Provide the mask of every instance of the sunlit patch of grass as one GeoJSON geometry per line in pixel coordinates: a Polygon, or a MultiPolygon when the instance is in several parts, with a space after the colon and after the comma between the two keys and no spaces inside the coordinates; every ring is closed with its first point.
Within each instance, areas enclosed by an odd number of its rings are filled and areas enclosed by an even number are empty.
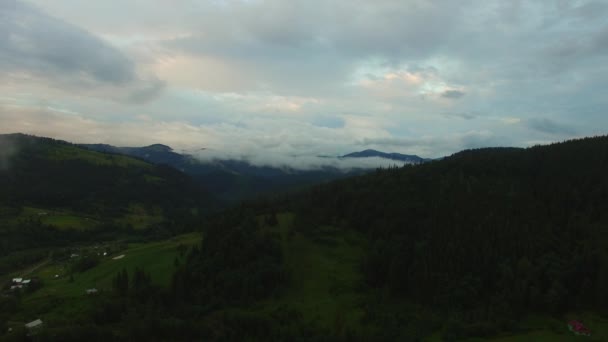
{"type": "Polygon", "coordinates": [[[67,145],[63,145],[59,146],[55,146],[49,147],[47,152],[45,155],[48,159],[55,160],[82,160],[95,165],[110,166],[129,167],[134,166],[146,168],[152,168],[152,165],[143,161],[133,158],[125,156],[104,153],[83,149],[75,146],[67,145]]]}
{"type": "Polygon", "coordinates": [[[360,291],[361,277],[359,266],[365,250],[365,241],[362,237],[351,231],[338,231],[330,227],[323,227],[327,234],[322,231],[317,233],[314,238],[293,230],[293,215],[288,213],[278,215],[279,224],[273,228],[266,228],[265,231],[277,233],[280,237],[285,259],[285,264],[291,277],[287,290],[278,298],[263,303],[266,310],[271,310],[281,307],[287,307],[295,309],[303,315],[304,319],[329,329],[339,326],[355,328],[363,314],[360,304],[362,296],[360,291]]]}
{"type": "Polygon", "coordinates": [[[135,244],[130,244],[127,249],[115,254],[102,257],[99,265],[82,273],[75,273],[70,278],[70,266],[69,262],[51,264],[33,273],[44,282],[43,288],[23,298],[23,313],[29,317],[51,314],[56,315],[60,311],[71,311],[67,306],[89,301],[86,294],[87,289],[95,288],[101,291],[110,291],[112,286],[112,280],[119,271],[126,269],[131,275],[137,266],[150,274],[154,284],[162,286],[169,286],[174,269],[174,261],[181,256],[180,246],[190,247],[200,242],[201,236],[198,232],[174,237],[169,240],[158,242],[135,244]],[[124,254],[123,258],[114,261],[113,257],[124,254]]]}

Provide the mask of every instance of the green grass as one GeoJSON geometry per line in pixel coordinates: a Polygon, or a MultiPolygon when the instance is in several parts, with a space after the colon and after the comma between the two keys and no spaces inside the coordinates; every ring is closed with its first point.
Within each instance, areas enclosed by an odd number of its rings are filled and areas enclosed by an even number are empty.
{"type": "Polygon", "coordinates": [[[352,232],[337,231],[330,227],[323,227],[315,237],[307,236],[301,233],[293,232],[293,214],[279,214],[278,218],[279,224],[276,228],[266,228],[266,230],[276,233],[280,236],[284,254],[286,266],[291,275],[291,282],[285,293],[278,298],[264,303],[265,309],[272,310],[281,307],[290,307],[301,312],[305,320],[316,323],[325,328],[331,328],[338,324],[348,327],[353,327],[357,325],[363,313],[359,306],[360,299],[362,295],[359,290],[361,275],[358,268],[365,249],[365,239],[352,232]]]}
{"type": "Polygon", "coordinates": [[[61,317],[80,310],[90,302],[85,293],[86,289],[95,288],[102,291],[111,290],[113,277],[124,268],[131,274],[136,267],[142,268],[151,275],[153,283],[162,286],[167,286],[170,282],[174,267],[174,261],[180,254],[178,246],[191,246],[200,242],[200,234],[194,233],[176,237],[166,241],[137,244],[131,244],[127,249],[115,254],[104,257],[99,265],[82,273],[75,273],[73,283],[69,278],[69,263],[53,263],[33,273],[44,282],[44,287],[30,295],[26,295],[23,299],[22,319],[27,320],[33,317],[44,316],[61,317]],[[117,260],[112,259],[117,256],[125,254],[124,258],[117,260]],[[59,278],[54,277],[59,274],[59,278]]]}
{"type": "Polygon", "coordinates": [[[147,169],[152,168],[152,165],[143,161],[130,157],[119,155],[108,154],[89,150],[69,145],[54,145],[49,147],[46,155],[48,159],[55,160],[82,160],[95,165],[108,166],[131,167],[131,166],[142,167],[147,169]]]}
{"type": "Polygon", "coordinates": [[[67,210],[56,210],[32,207],[23,207],[23,208],[20,214],[7,220],[7,224],[14,224],[21,220],[29,220],[27,219],[39,220],[44,224],[49,225],[61,230],[87,230],[98,225],[99,221],[94,218],[80,215],[67,210]]]}
{"type": "MultiPolygon", "coordinates": [[[[100,224],[99,218],[88,215],[87,216],[67,210],[59,210],[31,207],[24,207],[20,215],[6,220],[10,224],[16,224],[19,220],[30,219],[39,220],[44,224],[50,225],[61,230],[87,230],[100,224]]],[[[145,229],[155,224],[160,224],[164,218],[161,208],[149,209],[138,203],[131,203],[128,208],[126,214],[113,220],[120,225],[129,225],[135,229],[145,229]]]]}
{"type": "Polygon", "coordinates": [[[131,203],[128,209],[128,213],[121,218],[117,219],[116,222],[121,225],[129,225],[135,229],[142,230],[140,229],[145,229],[155,224],[160,224],[163,220],[162,209],[148,210],[141,204],[131,203]]]}
{"type": "MultiPolygon", "coordinates": [[[[521,341],[540,342],[555,342],[598,341],[608,341],[608,319],[604,318],[592,313],[572,313],[560,318],[545,316],[532,315],[525,317],[519,325],[520,329],[527,332],[506,335],[488,339],[468,339],[467,342],[487,341],[504,342],[517,342],[521,341]],[[591,330],[592,336],[588,337],[575,335],[567,329],[567,322],[572,319],[580,320],[585,326],[591,330]]],[[[438,334],[433,336],[435,340],[440,341],[440,335],[438,334]]]]}
{"type": "Polygon", "coordinates": [[[55,215],[51,216],[47,216],[42,218],[42,223],[53,226],[59,229],[76,230],[87,230],[97,225],[99,222],[90,219],[77,216],[69,215],[55,215]]]}

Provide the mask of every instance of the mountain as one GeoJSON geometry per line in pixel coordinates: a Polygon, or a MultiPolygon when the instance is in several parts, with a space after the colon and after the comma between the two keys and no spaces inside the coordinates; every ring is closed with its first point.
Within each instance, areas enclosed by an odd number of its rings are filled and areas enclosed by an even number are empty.
{"type": "Polygon", "coordinates": [[[368,149],[363,151],[350,153],[342,156],[339,158],[367,158],[374,157],[392,160],[399,161],[412,164],[417,164],[422,163],[429,160],[420,157],[416,155],[409,155],[397,153],[387,153],[371,149],[368,149]]]}
{"type": "MultiPolygon", "coordinates": [[[[608,341],[606,318],[608,269],[608,137],[596,137],[528,148],[490,148],[462,151],[441,160],[377,170],[367,174],[316,185],[306,190],[271,199],[245,202],[210,217],[202,227],[204,239],[191,234],[160,242],[131,244],[100,262],[100,266],[74,271],[74,279],[52,277],[60,270],[73,270],[82,263],[71,260],[56,260],[34,272],[43,282],[38,292],[13,293],[7,290],[0,297],[0,337],[27,336],[22,323],[40,318],[46,323],[35,340],[99,340],[312,341],[537,340],[576,340],[565,324],[570,320],[583,320],[593,333],[591,341],[608,341]],[[100,291],[93,296],[84,295],[92,286],[100,291]],[[79,320],[72,320],[77,309],[79,320]]],[[[81,250],[95,252],[96,244],[81,250]]],[[[131,164],[135,159],[128,158],[119,164],[131,164]]],[[[53,158],[66,154],[52,153],[53,158]]]]}
{"type": "Polygon", "coordinates": [[[143,147],[117,147],[105,144],[81,144],[80,146],[96,151],[101,152],[127,155],[139,158],[155,164],[165,164],[173,166],[185,165],[191,161],[191,157],[174,152],[172,148],[168,146],[160,144],[155,144],[143,147]]]}
{"type": "Polygon", "coordinates": [[[144,235],[151,231],[171,233],[172,230],[183,230],[192,225],[200,213],[216,208],[216,200],[188,176],[170,167],[150,163],[126,156],[96,152],[62,141],[19,134],[0,135],[0,157],[0,234],[2,238],[0,245],[0,256],[16,249],[64,243],[68,240],[89,239],[112,231],[112,238],[125,234],[144,235]]]}
{"type": "Polygon", "coordinates": [[[529,148],[491,148],[462,151],[442,160],[396,169],[380,170],[372,174],[334,182],[318,187],[299,199],[297,212],[298,226],[313,237],[321,227],[332,225],[338,230],[357,231],[369,238],[369,251],[361,265],[366,285],[394,299],[400,298],[427,308],[450,313],[458,332],[449,328],[453,334],[484,334],[485,329],[511,329],[521,317],[534,312],[553,316],[583,310],[605,311],[608,299],[603,290],[608,283],[608,137],[597,137],[529,148]],[[507,328],[499,326],[510,320],[514,323],[507,328]]]}
{"type": "Polygon", "coordinates": [[[179,170],[189,175],[205,188],[219,198],[231,202],[271,193],[283,192],[363,173],[367,170],[359,169],[344,170],[333,167],[326,167],[314,170],[302,170],[286,167],[256,166],[246,161],[226,159],[221,159],[203,162],[188,154],[180,154],[175,152],[168,146],[157,144],[144,147],[118,147],[102,144],[85,144],[79,145],[94,151],[121,154],[136,157],[157,164],[166,164],[179,170]]]}

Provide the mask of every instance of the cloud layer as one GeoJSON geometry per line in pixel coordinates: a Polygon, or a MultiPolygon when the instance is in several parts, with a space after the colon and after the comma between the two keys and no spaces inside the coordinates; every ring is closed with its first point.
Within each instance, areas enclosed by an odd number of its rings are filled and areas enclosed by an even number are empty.
{"type": "Polygon", "coordinates": [[[80,142],[103,142],[121,145],[141,145],[158,142],[185,149],[210,148],[218,153],[263,163],[316,164],[316,155],[338,155],[367,148],[437,157],[466,148],[509,145],[520,146],[606,133],[608,100],[602,90],[608,86],[608,25],[605,21],[608,7],[604,1],[466,1],[379,0],[291,1],[269,0],[167,1],[107,0],[99,3],[64,0],[0,1],[0,131],[37,133],[80,142]]]}

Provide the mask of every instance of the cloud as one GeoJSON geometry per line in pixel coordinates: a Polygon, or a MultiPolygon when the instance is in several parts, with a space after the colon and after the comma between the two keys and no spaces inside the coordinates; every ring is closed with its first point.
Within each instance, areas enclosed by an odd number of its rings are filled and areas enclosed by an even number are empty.
{"type": "Polygon", "coordinates": [[[3,130],[37,132],[71,140],[139,145],[158,142],[185,147],[202,145],[234,157],[261,160],[268,157],[293,162],[318,155],[336,155],[370,147],[434,158],[465,148],[504,145],[527,146],[531,142],[561,140],[569,137],[606,133],[608,100],[603,91],[608,85],[606,6],[605,1],[569,1],[393,0],[305,0],[150,1],[143,7],[140,0],[73,1],[69,0],[33,0],[29,2],[0,0],[0,106],[17,106],[22,116],[0,111],[3,130]]]}
{"type": "Polygon", "coordinates": [[[466,93],[462,91],[458,90],[446,90],[441,93],[441,97],[451,99],[458,99],[463,97],[466,93]]]}
{"type": "Polygon", "coordinates": [[[297,169],[316,169],[324,167],[332,167],[347,169],[356,167],[369,168],[394,165],[399,163],[373,159],[351,160],[341,160],[319,156],[338,156],[352,152],[356,146],[354,139],[359,133],[375,137],[383,136],[387,133],[381,128],[366,127],[363,119],[354,117],[344,117],[344,127],[332,128],[303,124],[288,118],[279,121],[267,118],[252,118],[236,123],[224,123],[196,125],[178,121],[154,121],[143,118],[137,121],[116,123],[96,121],[84,117],[77,113],[69,113],[50,107],[35,108],[15,106],[0,106],[0,133],[22,132],[42,136],[52,136],[79,143],[107,143],[120,146],[142,146],[158,143],[162,143],[173,147],[177,150],[196,154],[201,160],[230,159],[248,161],[256,165],[266,165],[278,167],[289,167],[297,169]]]}
{"type": "Polygon", "coordinates": [[[399,150],[420,151],[418,155],[429,157],[441,157],[460,150],[467,149],[487,147],[522,146],[512,138],[486,130],[481,131],[470,131],[462,133],[454,133],[443,135],[430,135],[413,138],[398,138],[394,137],[388,138],[366,138],[359,141],[358,143],[363,146],[369,146],[383,150],[399,150]]]}
{"type": "Polygon", "coordinates": [[[526,121],[526,125],[530,128],[538,131],[544,133],[554,135],[564,135],[571,136],[576,134],[576,130],[574,127],[563,124],[549,118],[534,118],[526,121]]]}
{"type": "Polygon", "coordinates": [[[42,11],[24,2],[16,0],[3,0],[0,12],[0,74],[6,80],[34,83],[43,82],[50,86],[93,93],[99,90],[105,96],[111,91],[129,92],[126,96],[115,96],[120,99],[137,102],[154,98],[162,87],[160,81],[147,82],[138,75],[136,64],[122,52],[89,32],[46,14],[42,11]]]}

